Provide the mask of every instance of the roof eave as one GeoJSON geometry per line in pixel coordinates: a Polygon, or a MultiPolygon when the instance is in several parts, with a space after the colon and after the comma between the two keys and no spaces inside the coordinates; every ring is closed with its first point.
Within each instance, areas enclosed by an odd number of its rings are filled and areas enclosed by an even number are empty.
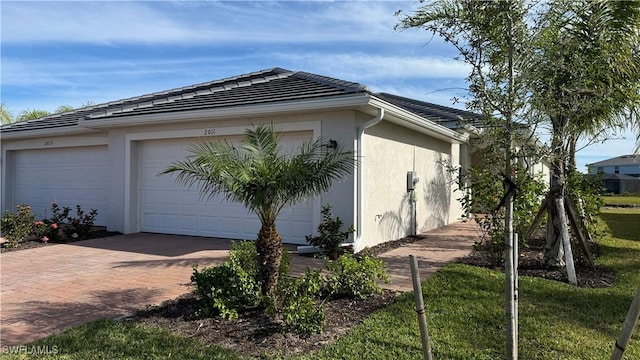
{"type": "Polygon", "coordinates": [[[321,109],[330,110],[365,105],[370,97],[365,93],[359,93],[325,98],[309,99],[294,101],[286,101],[273,103],[245,105],[229,107],[179,111],[154,114],[134,115],[88,119],[84,119],[79,122],[79,126],[87,128],[102,129],[117,127],[127,127],[145,125],[155,125],[183,120],[191,120],[196,121],[222,119],[229,119],[242,117],[267,116],[275,114],[302,112],[321,109]]]}
{"type": "Polygon", "coordinates": [[[35,129],[23,130],[7,133],[0,132],[0,135],[3,141],[12,140],[21,140],[26,139],[50,137],[54,136],[77,135],[94,134],[102,131],[99,130],[84,128],[75,125],[70,126],[40,129],[35,129]]]}
{"type": "Polygon", "coordinates": [[[469,140],[469,134],[462,134],[438,124],[430,120],[385,101],[375,97],[371,97],[370,105],[381,108],[384,108],[386,116],[385,115],[385,120],[396,119],[398,120],[394,122],[400,125],[449,143],[463,143],[469,140]]]}

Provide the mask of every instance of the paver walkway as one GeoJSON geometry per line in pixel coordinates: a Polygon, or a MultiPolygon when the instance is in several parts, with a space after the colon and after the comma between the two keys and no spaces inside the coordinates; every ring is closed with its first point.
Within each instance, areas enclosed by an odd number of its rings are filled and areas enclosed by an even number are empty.
{"type": "MultiPolygon", "coordinates": [[[[228,256],[229,240],[143,233],[90,240],[61,245],[53,245],[35,249],[5,253],[0,256],[0,346],[18,345],[59,332],[67,328],[104,317],[113,318],[129,314],[138,309],[176,297],[189,291],[189,281],[193,265],[209,266],[221,263],[228,256]]],[[[423,280],[444,264],[468,253],[477,234],[473,224],[458,223],[423,234],[424,239],[380,255],[387,262],[392,281],[387,287],[394,290],[411,291],[411,282],[408,255],[415,254],[418,258],[423,280]]],[[[310,257],[292,256],[292,270],[300,274],[308,267],[317,268],[322,266],[322,261],[310,257]]]]}

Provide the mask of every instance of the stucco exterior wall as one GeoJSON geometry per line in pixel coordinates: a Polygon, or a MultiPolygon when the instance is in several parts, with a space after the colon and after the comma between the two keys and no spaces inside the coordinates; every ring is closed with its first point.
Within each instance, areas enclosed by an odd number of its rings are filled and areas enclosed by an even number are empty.
{"type": "MultiPolygon", "coordinates": [[[[407,129],[391,123],[384,121],[366,130],[363,140],[363,150],[362,165],[365,182],[364,193],[363,224],[364,230],[358,248],[370,247],[383,242],[404,237],[412,234],[412,207],[410,194],[407,190],[407,171],[415,171],[420,179],[415,188],[417,233],[423,232],[455,221],[459,215],[459,206],[451,203],[453,189],[451,179],[441,163],[459,155],[459,146],[450,144],[407,129]]],[[[460,160],[456,159],[455,164],[460,160]]]]}
{"type": "MultiPolygon", "coordinates": [[[[140,141],[172,138],[197,139],[205,136],[214,139],[226,136],[241,135],[246,128],[259,124],[270,123],[274,124],[276,129],[287,131],[312,131],[314,139],[319,136],[337,141],[338,145],[345,150],[354,151],[355,127],[354,123],[355,113],[351,111],[333,111],[268,117],[238,118],[226,120],[204,121],[200,120],[196,121],[182,120],[178,123],[157,125],[131,126],[96,131],[95,135],[71,136],[49,136],[25,140],[2,141],[2,212],[15,206],[11,195],[15,180],[12,175],[12,151],[27,149],[43,149],[55,147],[63,147],[70,148],[91,145],[108,145],[108,205],[107,226],[109,230],[129,233],[138,231],[138,145],[140,141]]],[[[349,225],[354,223],[354,175],[352,174],[335,184],[330,191],[314,200],[314,230],[320,220],[320,208],[322,204],[332,204],[334,215],[339,216],[349,225]]]]}

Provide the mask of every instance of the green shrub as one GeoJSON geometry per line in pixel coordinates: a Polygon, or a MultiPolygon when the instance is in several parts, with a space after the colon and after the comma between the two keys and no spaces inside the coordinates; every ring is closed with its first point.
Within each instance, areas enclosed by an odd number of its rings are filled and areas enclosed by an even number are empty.
{"type": "Polygon", "coordinates": [[[279,288],[279,297],[281,300],[280,308],[276,312],[282,316],[285,330],[293,332],[303,336],[307,336],[316,333],[320,333],[324,329],[325,317],[325,310],[324,303],[317,304],[316,299],[322,288],[323,279],[320,271],[312,271],[308,269],[302,278],[286,278],[281,280],[279,288]]]}
{"type": "MultiPolygon", "coordinates": [[[[205,268],[201,272],[195,266],[190,281],[195,285],[196,290],[202,301],[202,306],[196,315],[200,316],[212,316],[219,315],[226,319],[236,319],[241,311],[262,305],[264,300],[261,294],[261,285],[259,279],[259,269],[257,257],[256,245],[254,241],[233,241],[230,246],[229,259],[221,265],[205,268]]],[[[280,267],[280,276],[285,277],[289,267],[290,257],[286,250],[283,255],[280,267]]]]}
{"type": "Polygon", "coordinates": [[[239,311],[255,307],[260,304],[261,297],[260,284],[249,274],[234,262],[227,261],[221,265],[212,267],[208,267],[200,271],[195,266],[191,279],[202,301],[202,305],[196,315],[201,317],[219,315],[226,319],[237,319],[239,311]]]}
{"type": "Polygon", "coordinates": [[[328,256],[332,259],[336,259],[347,251],[340,245],[345,242],[346,242],[350,234],[356,230],[351,226],[345,231],[341,231],[344,224],[340,217],[333,218],[331,212],[331,206],[327,204],[321,209],[322,220],[318,227],[318,236],[313,236],[309,235],[305,237],[307,242],[322,249],[324,254],[328,256]]]}
{"type": "Polygon", "coordinates": [[[326,291],[335,297],[364,298],[368,295],[376,293],[381,293],[382,289],[378,285],[378,281],[383,281],[387,284],[390,279],[383,261],[373,256],[366,254],[360,255],[344,254],[334,261],[328,261],[325,266],[329,272],[325,280],[326,291]]]}
{"type": "MultiPolygon", "coordinates": [[[[230,246],[229,261],[240,267],[250,275],[257,280],[259,275],[259,267],[256,246],[256,241],[232,241],[230,246]]],[[[279,271],[279,276],[284,277],[288,274],[291,260],[290,254],[286,251],[283,251],[279,271]]]]}
{"type": "MultiPolygon", "coordinates": [[[[474,214],[483,214],[474,218],[482,230],[481,239],[474,244],[474,249],[485,253],[493,264],[497,266],[503,262],[504,254],[504,239],[505,233],[504,226],[505,212],[504,207],[500,206],[505,192],[501,176],[493,164],[485,163],[479,166],[470,168],[460,180],[459,188],[463,193],[462,197],[458,199],[462,205],[465,216],[469,217],[474,214]]],[[[517,185],[517,195],[514,201],[514,229],[516,233],[524,234],[530,226],[542,202],[546,190],[546,186],[541,176],[532,176],[527,169],[514,163],[514,171],[512,179],[517,185]]],[[[521,246],[525,246],[524,240],[521,236],[521,246]]]]}
{"type": "Polygon", "coordinates": [[[1,219],[0,225],[4,238],[7,240],[6,247],[12,247],[25,240],[36,231],[36,226],[35,216],[31,212],[31,207],[25,204],[21,204],[16,207],[17,211],[15,214],[7,210],[1,219]]]}

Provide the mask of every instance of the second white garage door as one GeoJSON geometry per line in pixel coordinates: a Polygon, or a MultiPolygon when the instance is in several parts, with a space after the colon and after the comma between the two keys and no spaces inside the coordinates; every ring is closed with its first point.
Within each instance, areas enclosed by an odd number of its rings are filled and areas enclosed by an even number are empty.
{"type": "MultiPolygon", "coordinates": [[[[194,139],[170,139],[139,142],[140,230],[146,232],[216,237],[255,240],[260,227],[260,220],[241,204],[226,202],[223,196],[217,195],[211,198],[203,198],[196,187],[189,188],[175,182],[175,175],[157,175],[174,161],[183,160],[190,154],[187,149],[194,139]]],[[[310,200],[305,203],[282,211],[277,222],[278,229],[285,243],[306,244],[305,235],[313,234],[313,202],[310,200]]],[[[311,132],[300,132],[284,135],[281,142],[285,151],[296,148],[303,142],[311,138],[311,132]]]]}

